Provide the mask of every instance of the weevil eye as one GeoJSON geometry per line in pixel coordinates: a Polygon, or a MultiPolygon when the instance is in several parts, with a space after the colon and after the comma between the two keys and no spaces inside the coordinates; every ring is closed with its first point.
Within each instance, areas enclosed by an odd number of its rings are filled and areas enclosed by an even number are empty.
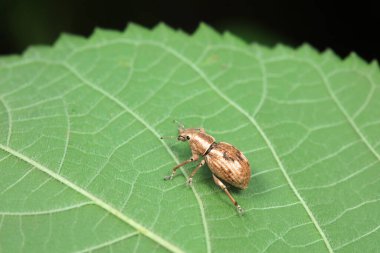
{"type": "Polygon", "coordinates": [[[189,140],[190,140],[190,136],[186,136],[186,139],[189,140]]]}

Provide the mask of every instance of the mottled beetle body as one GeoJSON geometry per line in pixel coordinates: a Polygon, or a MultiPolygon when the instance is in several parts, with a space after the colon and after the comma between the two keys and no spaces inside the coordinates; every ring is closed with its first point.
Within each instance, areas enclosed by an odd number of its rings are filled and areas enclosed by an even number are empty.
{"type": "Polygon", "coordinates": [[[231,185],[238,188],[243,189],[247,189],[250,179],[251,171],[248,159],[236,148],[230,144],[223,142],[219,142],[221,143],[216,143],[212,149],[208,154],[204,156],[207,164],[210,169],[214,175],[231,185]]]}
{"type": "Polygon", "coordinates": [[[206,133],[203,128],[189,128],[185,129],[183,125],[179,123],[179,134],[177,138],[180,141],[188,141],[192,152],[192,157],[174,167],[170,176],[165,177],[165,180],[171,180],[179,167],[191,162],[197,161],[200,157],[203,158],[193,171],[187,181],[188,185],[192,185],[192,178],[202,165],[206,162],[212,173],[214,181],[228,196],[237,209],[240,214],[244,211],[232,196],[223,182],[225,182],[240,189],[247,189],[251,175],[251,169],[248,159],[236,148],[233,145],[223,142],[216,143],[214,138],[206,133]]]}

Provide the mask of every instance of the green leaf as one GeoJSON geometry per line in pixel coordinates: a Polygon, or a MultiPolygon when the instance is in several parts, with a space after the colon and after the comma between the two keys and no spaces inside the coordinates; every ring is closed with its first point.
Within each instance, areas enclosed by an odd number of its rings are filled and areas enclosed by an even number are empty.
{"type": "Polygon", "coordinates": [[[279,46],[272,48],[247,44],[227,33],[222,36],[203,24],[192,36],[161,25],[151,31],[131,24],[125,32],[98,30],[88,39],[64,34],[53,47],[32,47],[21,56],[0,57],[0,252],[247,252],[373,252],[379,250],[380,228],[380,73],[377,63],[367,64],[353,54],[343,61],[329,51],[322,54],[307,46],[296,49],[279,46]],[[231,192],[246,212],[241,218],[227,197],[214,183],[206,165],[194,177],[193,188],[186,187],[186,179],[194,165],[185,166],[172,181],[166,182],[162,178],[169,174],[173,166],[190,157],[189,145],[171,140],[159,140],[160,135],[177,135],[174,119],[181,121],[188,127],[203,127],[218,140],[232,143],[245,153],[252,165],[253,174],[248,190],[231,192]]]}

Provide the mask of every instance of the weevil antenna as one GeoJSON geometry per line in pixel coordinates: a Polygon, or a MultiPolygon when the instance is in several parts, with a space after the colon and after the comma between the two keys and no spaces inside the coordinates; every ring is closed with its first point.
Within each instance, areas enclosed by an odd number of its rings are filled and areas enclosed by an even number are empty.
{"type": "Polygon", "coordinates": [[[161,136],[160,139],[165,139],[178,138],[176,136],[161,136]]]}
{"type": "Polygon", "coordinates": [[[176,120],[173,120],[174,123],[177,123],[179,129],[183,130],[185,128],[183,124],[180,122],[176,120]]]}

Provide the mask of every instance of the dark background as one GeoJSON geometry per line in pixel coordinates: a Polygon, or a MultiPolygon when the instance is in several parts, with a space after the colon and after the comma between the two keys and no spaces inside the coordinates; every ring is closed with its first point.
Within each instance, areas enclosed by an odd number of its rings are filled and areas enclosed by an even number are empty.
{"type": "Polygon", "coordinates": [[[332,1],[275,1],[271,0],[251,1],[238,0],[213,2],[197,0],[184,2],[178,1],[147,1],[143,0],[127,1],[91,1],[79,0],[75,1],[63,0],[0,0],[0,54],[20,54],[28,45],[39,44],[52,44],[58,37],[61,32],[65,32],[89,36],[95,27],[123,30],[128,22],[134,22],[147,27],[152,27],[161,21],[173,27],[191,33],[195,30],[201,21],[206,23],[221,31],[228,30],[238,35],[249,42],[257,41],[263,44],[272,45],[280,42],[292,46],[297,46],[306,42],[320,50],[331,48],[343,58],[353,51],[368,61],[375,59],[380,59],[380,10],[375,1],[360,1],[340,3],[332,1]]]}

